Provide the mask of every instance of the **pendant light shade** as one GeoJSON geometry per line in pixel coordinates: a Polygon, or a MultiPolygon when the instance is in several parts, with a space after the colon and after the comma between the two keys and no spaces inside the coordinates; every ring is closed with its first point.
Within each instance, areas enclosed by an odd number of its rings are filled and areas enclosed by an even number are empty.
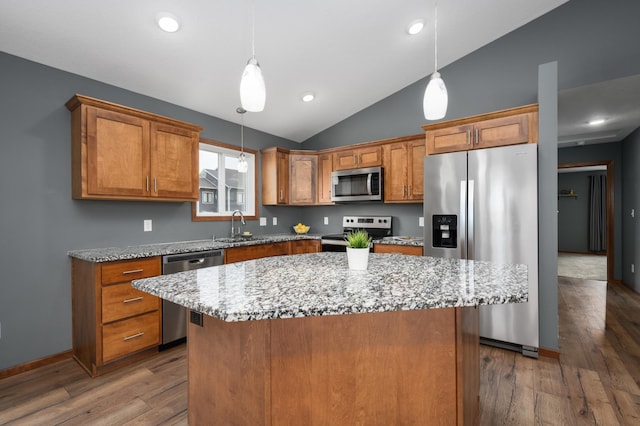
{"type": "Polygon", "coordinates": [[[440,75],[437,71],[432,74],[424,94],[423,105],[424,115],[427,120],[435,120],[443,118],[446,114],[448,103],[448,93],[444,82],[440,75]]]}
{"type": "Polygon", "coordinates": [[[243,72],[240,87],[240,95],[242,108],[251,112],[260,112],[264,110],[266,99],[266,89],[264,80],[261,69],[258,62],[255,57],[251,57],[248,62],[243,72]]]}
{"type": "Polygon", "coordinates": [[[435,55],[434,65],[435,69],[426,88],[423,100],[423,107],[424,115],[427,120],[437,120],[445,117],[448,105],[448,95],[446,87],[437,68],[437,2],[436,0],[434,15],[434,57],[435,55]]]}

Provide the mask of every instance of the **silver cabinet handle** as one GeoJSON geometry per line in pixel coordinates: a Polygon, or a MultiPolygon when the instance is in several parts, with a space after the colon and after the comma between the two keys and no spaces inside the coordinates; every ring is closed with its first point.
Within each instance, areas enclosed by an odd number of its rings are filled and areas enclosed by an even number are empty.
{"type": "Polygon", "coordinates": [[[149,176],[146,176],[146,192],[149,192],[149,176]]]}
{"type": "Polygon", "coordinates": [[[144,335],[144,332],[140,332],[133,335],[129,336],[123,338],[123,341],[127,341],[132,339],[140,337],[144,335]]]}
{"type": "Polygon", "coordinates": [[[142,301],[143,299],[143,297],[141,295],[140,297],[130,298],[132,299],[127,299],[123,300],[123,303],[127,304],[128,303],[139,301],[142,301]]]}
{"type": "Polygon", "coordinates": [[[475,144],[478,145],[479,143],[479,131],[477,127],[475,130],[475,144]]]}
{"type": "Polygon", "coordinates": [[[402,188],[402,198],[405,198],[405,185],[403,185],[402,188]]]}
{"type": "Polygon", "coordinates": [[[123,271],[122,274],[124,275],[138,273],[143,272],[143,269],[135,269],[133,270],[123,271]]]}
{"type": "Polygon", "coordinates": [[[471,131],[469,130],[467,130],[467,145],[470,145],[471,143],[471,131]]]}
{"type": "Polygon", "coordinates": [[[154,193],[157,193],[158,192],[157,187],[157,179],[158,178],[154,177],[154,193]]]}

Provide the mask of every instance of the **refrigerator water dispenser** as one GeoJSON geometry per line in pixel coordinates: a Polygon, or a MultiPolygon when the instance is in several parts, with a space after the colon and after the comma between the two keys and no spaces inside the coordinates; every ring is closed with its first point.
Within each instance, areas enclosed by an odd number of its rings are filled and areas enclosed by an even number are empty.
{"type": "Polygon", "coordinates": [[[432,246],[442,248],[457,248],[457,215],[432,215],[432,225],[433,229],[432,236],[432,246]]]}

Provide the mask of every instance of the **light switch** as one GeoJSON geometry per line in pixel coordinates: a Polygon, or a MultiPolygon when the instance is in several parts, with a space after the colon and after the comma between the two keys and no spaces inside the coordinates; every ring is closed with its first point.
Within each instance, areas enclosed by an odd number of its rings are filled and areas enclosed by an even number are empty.
{"type": "Polygon", "coordinates": [[[324,225],[328,225],[329,223],[329,219],[328,217],[324,217],[324,225]]]}
{"type": "Polygon", "coordinates": [[[276,226],[277,224],[277,217],[273,217],[272,222],[273,226],[276,226]]]}
{"type": "Polygon", "coordinates": [[[424,217],[419,217],[419,227],[424,227],[424,217]]]}
{"type": "Polygon", "coordinates": [[[152,220],[144,220],[144,232],[151,232],[152,230],[152,220]]]}
{"type": "Polygon", "coordinates": [[[260,226],[267,226],[267,218],[265,217],[260,217],[260,226]]]}

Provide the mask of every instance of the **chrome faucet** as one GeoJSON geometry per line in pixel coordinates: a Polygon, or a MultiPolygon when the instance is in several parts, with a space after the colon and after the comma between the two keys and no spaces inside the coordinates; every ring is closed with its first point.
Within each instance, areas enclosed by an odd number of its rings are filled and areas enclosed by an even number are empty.
{"type": "Polygon", "coordinates": [[[231,217],[231,238],[235,238],[238,235],[240,235],[240,227],[238,227],[237,232],[234,226],[234,218],[238,213],[240,216],[242,225],[246,224],[244,217],[241,211],[236,209],[232,212],[231,217]]]}

